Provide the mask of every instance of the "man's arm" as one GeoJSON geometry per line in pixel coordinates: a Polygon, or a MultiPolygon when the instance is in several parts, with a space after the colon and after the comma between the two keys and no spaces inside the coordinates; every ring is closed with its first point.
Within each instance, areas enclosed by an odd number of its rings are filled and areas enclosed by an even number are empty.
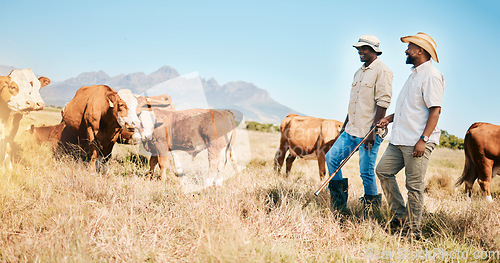
{"type": "Polygon", "coordinates": [[[349,120],[349,116],[347,115],[345,120],[343,124],[339,133],[339,134],[343,133],[347,124],[349,120]]]}
{"type": "MultiPolygon", "coordinates": [[[[372,127],[376,125],[385,115],[387,109],[383,107],[377,106],[376,113],[376,114],[373,122],[371,126],[372,127]]],[[[367,138],[367,139],[365,142],[365,150],[366,148],[369,152],[373,146],[376,138],[376,133],[374,130],[367,138]]]]}
{"type": "MultiPolygon", "coordinates": [[[[441,107],[433,107],[429,108],[429,116],[424,130],[422,134],[424,136],[425,136],[429,137],[437,126],[438,121],[441,111],[441,107]]],[[[421,139],[420,138],[416,144],[415,144],[413,153],[413,157],[420,157],[424,155],[425,151],[426,142],[425,142],[421,139]]]]}
{"type": "Polygon", "coordinates": [[[388,124],[393,122],[394,118],[394,114],[392,114],[390,115],[385,117],[381,119],[377,123],[377,127],[384,128],[385,128],[389,125],[388,124]]]}

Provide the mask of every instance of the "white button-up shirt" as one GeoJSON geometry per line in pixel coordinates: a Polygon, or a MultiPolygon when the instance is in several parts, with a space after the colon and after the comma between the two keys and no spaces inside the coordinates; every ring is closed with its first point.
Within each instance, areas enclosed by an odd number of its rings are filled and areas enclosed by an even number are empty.
{"type": "Polygon", "coordinates": [[[387,109],[390,104],[392,93],[392,86],[393,74],[391,70],[377,58],[367,67],[363,66],[355,73],[352,85],[348,110],[348,122],[345,128],[345,131],[352,136],[363,137],[368,133],[376,115],[376,105],[387,109]]]}
{"type": "MultiPolygon", "coordinates": [[[[397,99],[393,123],[391,140],[390,141],[393,145],[414,146],[418,141],[424,130],[429,116],[429,108],[434,107],[441,107],[445,83],[444,78],[440,72],[435,68],[430,60],[416,67],[411,68],[413,71],[404,85],[397,99]]],[[[437,126],[429,137],[429,142],[439,144],[440,130],[437,126]]]]}

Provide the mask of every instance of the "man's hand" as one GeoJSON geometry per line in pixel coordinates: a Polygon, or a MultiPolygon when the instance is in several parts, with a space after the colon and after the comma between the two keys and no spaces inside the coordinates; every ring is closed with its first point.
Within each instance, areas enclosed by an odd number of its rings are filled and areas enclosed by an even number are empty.
{"type": "Polygon", "coordinates": [[[417,143],[415,144],[413,152],[413,157],[422,157],[424,155],[425,151],[426,144],[423,140],[419,139],[417,143]]]}
{"type": "Polygon", "coordinates": [[[385,128],[389,125],[388,124],[394,121],[394,114],[392,114],[387,116],[383,118],[382,118],[376,123],[377,127],[381,128],[385,128]]]}
{"type": "MultiPolygon", "coordinates": [[[[374,132],[377,130],[373,130],[367,137],[367,138],[364,143],[365,147],[366,150],[369,151],[373,148],[376,137],[376,133],[374,132]]],[[[371,130],[373,127],[373,126],[369,129],[371,130]]]]}
{"type": "Polygon", "coordinates": [[[377,122],[377,127],[381,128],[385,128],[389,125],[390,121],[389,121],[388,117],[385,117],[381,119],[377,122]]]}

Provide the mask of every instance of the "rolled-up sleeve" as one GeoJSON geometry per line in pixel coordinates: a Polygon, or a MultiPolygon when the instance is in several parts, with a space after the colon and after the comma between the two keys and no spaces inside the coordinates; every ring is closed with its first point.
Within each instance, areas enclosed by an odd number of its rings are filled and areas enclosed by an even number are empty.
{"type": "Polygon", "coordinates": [[[384,108],[388,108],[390,104],[391,100],[392,93],[392,89],[393,73],[388,68],[383,70],[382,70],[377,77],[377,79],[375,89],[375,98],[376,105],[384,108]]]}
{"type": "Polygon", "coordinates": [[[442,105],[442,100],[444,92],[444,78],[440,75],[435,75],[431,77],[425,82],[424,82],[422,87],[423,97],[427,108],[436,107],[441,107],[442,105]]]}

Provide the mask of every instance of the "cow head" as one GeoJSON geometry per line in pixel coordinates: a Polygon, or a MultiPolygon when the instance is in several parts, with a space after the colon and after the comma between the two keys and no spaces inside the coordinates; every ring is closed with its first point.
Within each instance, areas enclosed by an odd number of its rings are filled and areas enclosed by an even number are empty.
{"type": "Polygon", "coordinates": [[[33,111],[42,110],[44,106],[44,103],[40,95],[39,90],[50,83],[50,79],[43,77],[37,78],[31,69],[25,69],[21,70],[14,70],[9,74],[10,80],[18,85],[19,91],[15,96],[12,96],[8,103],[8,107],[13,111],[27,113],[25,112],[33,111]]]}
{"type": "Polygon", "coordinates": [[[136,111],[138,103],[137,100],[136,96],[128,89],[122,89],[118,91],[118,95],[121,99],[125,101],[125,102],[128,107],[128,117],[127,115],[128,120],[133,127],[137,127],[140,125],[140,121],[137,116],[136,111]]]}
{"type": "Polygon", "coordinates": [[[19,92],[19,87],[16,83],[12,81],[10,77],[6,76],[0,76],[0,102],[4,102],[4,103],[8,104],[12,96],[16,96],[19,92]]]}
{"type": "Polygon", "coordinates": [[[141,121],[141,126],[139,129],[139,134],[141,139],[146,140],[150,140],[152,137],[153,131],[155,127],[156,121],[154,111],[143,111],[139,114],[139,118],[141,121]]]}
{"type": "Polygon", "coordinates": [[[112,112],[121,128],[129,129],[132,127],[130,122],[128,118],[129,110],[129,109],[125,101],[122,99],[120,97],[117,93],[113,93],[109,95],[108,96],[107,100],[108,98],[109,108],[112,109],[112,112]]]}
{"type": "Polygon", "coordinates": [[[125,101],[129,108],[129,112],[128,119],[136,131],[131,136],[127,133],[121,135],[124,137],[132,137],[124,139],[133,140],[134,143],[138,143],[142,140],[151,140],[153,129],[160,124],[155,123],[155,116],[152,110],[154,108],[158,108],[170,110],[176,110],[172,104],[172,98],[168,95],[149,96],[135,95],[128,89],[122,89],[118,91],[118,95],[125,101]]]}

